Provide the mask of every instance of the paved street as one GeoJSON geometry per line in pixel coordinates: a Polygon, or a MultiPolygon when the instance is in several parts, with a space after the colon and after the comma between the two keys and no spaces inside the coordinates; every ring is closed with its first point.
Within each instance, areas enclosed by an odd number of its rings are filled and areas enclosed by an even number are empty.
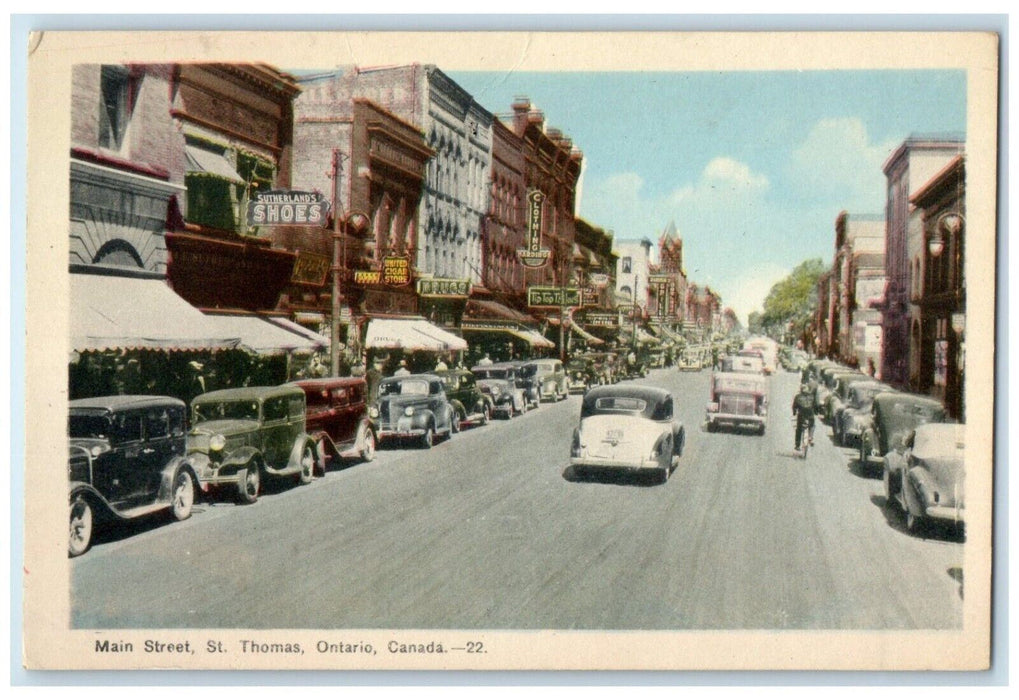
{"type": "Polygon", "coordinates": [[[676,395],[688,447],[668,483],[631,478],[578,480],[567,467],[570,438],[578,418],[580,397],[462,433],[430,450],[383,449],[375,462],[331,471],[308,486],[273,487],[253,506],[198,504],[190,520],[167,525],[164,520],[135,525],[131,536],[101,536],[89,553],[71,561],[74,628],[204,628],[775,629],[940,629],[961,627],[962,536],[952,532],[934,532],[926,539],[908,535],[897,512],[886,507],[880,479],[858,473],[852,451],[834,446],[819,423],[815,448],[805,463],[793,455],[789,406],[798,377],[782,372],[771,379],[771,416],[766,436],[704,432],[701,427],[710,374],[655,370],[644,382],[666,387],[676,395]]]}

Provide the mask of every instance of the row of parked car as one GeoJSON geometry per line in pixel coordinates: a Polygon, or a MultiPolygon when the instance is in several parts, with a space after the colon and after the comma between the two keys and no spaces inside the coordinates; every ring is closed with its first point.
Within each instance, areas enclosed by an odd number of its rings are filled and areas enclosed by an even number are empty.
{"type": "Polygon", "coordinates": [[[859,469],[881,471],[887,503],[902,510],[907,530],[916,534],[930,521],[946,521],[964,525],[964,425],[950,421],[941,403],[931,397],[898,391],[866,374],[828,360],[812,360],[802,368],[802,381],[815,384],[815,401],[820,419],[832,427],[833,439],[837,445],[856,448],[859,469]]]}
{"type": "Polygon", "coordinates": [[[546,401],[560,401],[572,393],[584,393],[592,384],[609,383],[621,377],[598,374],[594,361],[585,361],[582,376],[556,359],[508,362],[382,379],[373,403],[364,377],[309,379],[279,386],[231,388],[198,395],[188,407],[178,399],[161,396],[108,396],[71,401],[69,421],[70,556],[87,552],[99,524],[167,511],[177,521],[189,517],[196,498],[232,497],[243,503],[257,502],[264,478],[292,479],[299,484],[310,483],[316,473],[324,474],[330,461],[350,460],[373,461],[378,444],[403,440],[425,448],[471,425],[485,425],[494,417],[513,418],[546,401]]]}

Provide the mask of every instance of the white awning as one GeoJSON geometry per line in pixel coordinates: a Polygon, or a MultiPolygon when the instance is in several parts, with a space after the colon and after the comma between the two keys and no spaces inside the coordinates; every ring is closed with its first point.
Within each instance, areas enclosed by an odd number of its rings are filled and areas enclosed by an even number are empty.
{"type": "Polygon", "coordinates": [[[331,340],[327,337],[313,331],[300,324],[283,317],[267,316],[267,321],[299,335],[311,341],[318,346],[322,348],[329,347],[331,340]]]}
{"type": "Polygon", "coordinates": [[[72,349],[79,351],[110,349],[136,349],[140,348],[184,350],[232,348],[239,344],[239,335],[219,326],[175,293],[163,280],[92,274],[70,274],[70,324],[72,349]]]}
{"type": "Polygon", "coordinates": [[[215,175],[237,184],[245,184],[245,182],[227,159],[223,155],[192,145],[186,145],[185,150],[187,171],[205,173],[215,175]]]}
{"type": "Polygon", "coordinates": [[[532,347],[549,348],[554,348],[555,344],[536,331],[529,329],[523,329],[522,332],[526,339],[528,339],[532,347]]]}
{"type": "Polygon", "coordinates": [[[274,354],[294,352],[311,352],[322,349],[325,345],[301,334],[283,328],[265,318],[253,315],[226,315],[207,313],[206,317],[213,321],[217,328],[240,338],[240,346],[258,354],[274,354]]]}
{"type": "Polygon", "coordinates": [[[372,319],[369,323],[365,343],[366,348],[387,349],[399,349],[407,351],[419,350],[441,352],[467,350],[467,344],[465,340],[442,329],[423,319],[372,319]]]}
{"type": "Polygon", "coordinates": [[[594,345],[603,344],[604,341],[588,332],[579,325],[575,321],[571,320],[570,325],[574,332],[576,333],[587,342],[594,345]]]}

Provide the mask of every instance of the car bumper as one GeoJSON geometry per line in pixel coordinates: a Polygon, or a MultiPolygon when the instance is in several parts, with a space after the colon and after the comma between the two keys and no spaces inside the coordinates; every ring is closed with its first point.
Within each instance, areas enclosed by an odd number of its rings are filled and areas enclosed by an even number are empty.
{"type": "Polygon", "coordinates": [[[568,383],[568,390],[570,393],[577,392],[582,392],[586,390],[587,386],[586,382],[580,381],[572,381],[568,383]]]}
{"type": "Polygon", "coordinates": [[[602,469],[607,470],[626,470],[633,471],[656,470],[662,469],[665,465],[661,464],[657,459],[641,458],[627,460],[615,459],[603,459],[588,455],[581,457],[571,457],[570,462],[571,467],[592,470],[602,469]]]}
{"type": "Polygon", "coordinates": [[[398,439],[419,437],[425,434],[426,430],[418,428],[408,428],[410,429],[384,430],[380,430],[377,434],[379,441],[394,439],[398,439]]]}
{"type": "Polygon", "coordinates": [[[948,506],[929,506],[925,508],[925,517],[932,519],[956,522],[964,522],[964,508],[961,506],[956,507],[948,506]]]}
{"type": "Polygon", "coordinates": [[[711,413],[707,415],[707,420],[709,424],[721,424],[739,426],[743,426],[747,425],[754,426],[760,426],[765,424],[767,416],[733,414],[725,413],[711,413]]]}

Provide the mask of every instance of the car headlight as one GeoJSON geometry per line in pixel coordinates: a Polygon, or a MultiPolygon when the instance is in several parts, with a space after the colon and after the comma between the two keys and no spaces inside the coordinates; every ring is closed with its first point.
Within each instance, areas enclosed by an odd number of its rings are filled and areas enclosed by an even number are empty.
{"type": "Polygon", "coordinates": [[[412,416],[414,413],[414,407],[410,406],[407,406],[404,411],[404,415],[408,416],[412,416]]]}
{"type": "Polygon", "coordinates": [[[216,434],[211,437],[209,444],[210,451],[220,451],[224,449],[226,445],[226,438],[221,434],[216,434]]]}
{"type": "Polygon", "coordinates": [[[491,389],[491,394],[492,392],[493,396],[498,396],[501,392],[500,388],[497,386],[493,386],[491,389]]]}
{"type": "Polygon", "coordinates": [[[96,445],[90,450],[90,454],[92,458],[97,458],[103,451],[100,446],[96,445]]]}
{"type": "Polygon", "coordinates": [[[368,415],[372,418],[378,418],[380,414],[379,408],[376,406],[372,406],[369,410],[368,415]]]}

